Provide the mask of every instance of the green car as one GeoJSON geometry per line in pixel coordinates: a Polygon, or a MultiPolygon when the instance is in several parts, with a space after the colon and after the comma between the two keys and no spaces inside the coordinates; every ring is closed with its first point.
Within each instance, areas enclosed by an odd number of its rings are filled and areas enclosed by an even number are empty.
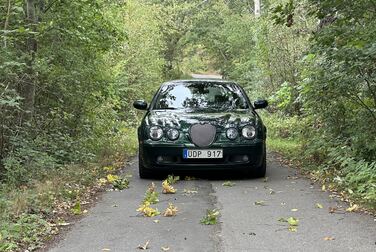
{"type": "Polygon", "coordinates": [[[138,130],[139,150],[139,177],[144,178],[150,178],[154,174],[160,172],[170,172],[212,170],[244,171],[248,174],[258,177],[265,177],[266,167],[266,128],[256,110],[267,107],[267,100],[258,100],[252,104],[243,89],[234,82],[219,80],[208,80],[199,79],[195,80],[178,80],[164,83],[157,92],[149,106],[144,100],[138,100],[134,102],[134,108],[147,111],[138,130]]]}

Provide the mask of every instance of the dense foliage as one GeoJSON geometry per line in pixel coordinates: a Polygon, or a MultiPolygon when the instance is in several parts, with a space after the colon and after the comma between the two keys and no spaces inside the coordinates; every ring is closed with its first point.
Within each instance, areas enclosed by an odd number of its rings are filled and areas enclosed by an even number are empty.
{"type": "Polygon", "coordinates": [[[52,209],[58,199],[75,202],[80,194],[73,196],[62,193],[66,189],[63,181],[54,190],[50,185],[53,176],[62,177],[65,170],[67,175],[64,179],[77,185],[88,186],[101,174],[95,164],[100,167],[103,160],[111,160],[135,153],[135,129],[139,116],[131,107],[134,99],[149,98],[163,80],[183,77],[193,72],[219,72],[226,78],[235,80],[242,84],[253,99],[260,97],[268,98],[272,104],[265,118],[269,127],[270,146],[306,163],[305,167],[322,176],[325,182],[333,183],[370,207],[376,207],[376,4],[372,1],[261,0],[261,16],[255,16],[253,0],[198,0],[190,1],[168,0],[117,1],[101,0],[68,1],[54,0],[5,0],[0,3],[0,240],[6,240],[1,250],[15,250],[25,245],[38,246],[40,235],[50,229],[45,220],[49,213],[41,209],[52,209]],[[24,226],[33,231],[21,233],[16,230],[24,226]]]}
{"type": "Polygon", "coordinates": [[[303,160],[307,169],[318,169],[326,182],[333,183],[367,204],[376,207],[376,156],[375,147],[376,83],[375,4],[371,1],[290,1],[265,1],[261,17],[257,18],[248,12],[248,7],[239,5],[234,9],[222,4],[223,11],[219,12],[224,16],[214,18],[222,20],[209,32],[207,47],[217,54],[216,61],[227,78],[239,80],[254,97],[268,97],[272,104],[268,121],[271,139],[271,146],[284,150],[289,155],[303,160]],[[216,40],[215,46],[210,41],[216,40]]]}

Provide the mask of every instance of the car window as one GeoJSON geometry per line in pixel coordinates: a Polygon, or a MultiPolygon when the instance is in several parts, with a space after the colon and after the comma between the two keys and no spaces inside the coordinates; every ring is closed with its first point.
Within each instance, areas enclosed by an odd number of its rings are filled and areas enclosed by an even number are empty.
{"type": "Polygon", "coordinates": [[[248,104],[246,99],[237,85],[229,83],[209,83],[195,82],[193,83],[180,83],[163,86],[157,97],[154,109],[182,109],[205,110],[212,110],[223,111],[239,109],[248,109],[248,104]]]}

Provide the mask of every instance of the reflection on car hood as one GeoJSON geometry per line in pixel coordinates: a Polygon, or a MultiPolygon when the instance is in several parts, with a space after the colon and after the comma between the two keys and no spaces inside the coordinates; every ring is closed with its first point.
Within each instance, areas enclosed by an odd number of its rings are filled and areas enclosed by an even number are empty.
{"type": "Polygon", "coordinates": [[[203,113],[199,112],[188,112],[180,110],[175,111],[167,110],[152,110],[147,116],[145,121],[147,125],[153,126],[156,125],[163,127],[171,127],[181,129],[187,129],[190,125],[198,123],[209,123],[214,125],[218,127],[228,127],[232,126],[237,127],[247,124],[252,124],[256,123],[256,116],[252,110],[241,110],[226,112],[203,113]]]}

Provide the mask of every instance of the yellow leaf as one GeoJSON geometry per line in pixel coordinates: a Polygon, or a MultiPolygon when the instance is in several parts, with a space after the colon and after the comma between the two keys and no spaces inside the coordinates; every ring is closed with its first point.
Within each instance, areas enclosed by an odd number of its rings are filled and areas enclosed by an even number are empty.
{"type": "Polygon", "coordinates": [[[322,186],[322,191],[326,191],[326,187],[324,183],[322,186]]]}
{"type": "Polygon", "coordinates": [[[335,240],[335,238],[331,236],[328,236],[323,238],[325,241],[330,241],[335,240]]]}
{"type": "Polygon", "coordinates": [[[322,209],[323,207],[324,206],[319,203],[316,203],[316,207],[322,209]]]}
{"type": "Polygon", "coordinates": [[[157,220],[153,220],[154,223],[159,223],[160,221],[156,219],[157,220]]]}
{"type": "Polygon", "coordinates": [[[292,232],[297,232],[297,227],[295,226],[291,226],[291,224],[288,228],[289,231],[292,232]]]}
{"type": "Polygon", "coordinates": [[[352,212],[358,210],[359,206],[356,204],[353,205],[345,210],[348,212],[352,212]]]}
{"type": "Polygon", "coordinates": [[[174,194],[176,193],[176,189],[175,189],[169,184],[167,180],[164,180],[162,183],[163,190],[162,193],[167,194],[174,194]]]}
{"type": "Polygon", "coordinates": [[[298,219],[293,217],[289,217],[287,220],[287,222],[288,222],[290,226],[298,226],[299,222],[299,220],[298,219]]]}
{"type": "Polygon", "coordinates": [[[105,185],[107,182],[108,181],[104,178],[100,178],[98,181],[98,184],[101,186],[105,185]]]}
{"type": "Polygon", "coordinates": [[[142,213],[143,215],[147,217],[151,217],[159,215],[161,213],[157,210],[159,209],[155,209],[151,207],[150,206],[150,202],[146,202],[148,201],[145,202],[141,205],[139,207],[137,210],[137,211],[142,213]]]}
{"type": "Polygon", "coordinates": [[[111,251],[111,249],[105,248],[103,248],[102,251],[111,251]]]}
{"type": "Polygon", "coordinates": [[[107,177],[107,179],[109,183],[113,183],[115,181],[119,179],[120,178],[116,175],[108,174],[107,177]]]}
{"type": "Polygon", "coordinates": [[[290,210],[293,212],[297,212],[298,210],[299,209],[294,209],[296,208],[290,210]]]}

